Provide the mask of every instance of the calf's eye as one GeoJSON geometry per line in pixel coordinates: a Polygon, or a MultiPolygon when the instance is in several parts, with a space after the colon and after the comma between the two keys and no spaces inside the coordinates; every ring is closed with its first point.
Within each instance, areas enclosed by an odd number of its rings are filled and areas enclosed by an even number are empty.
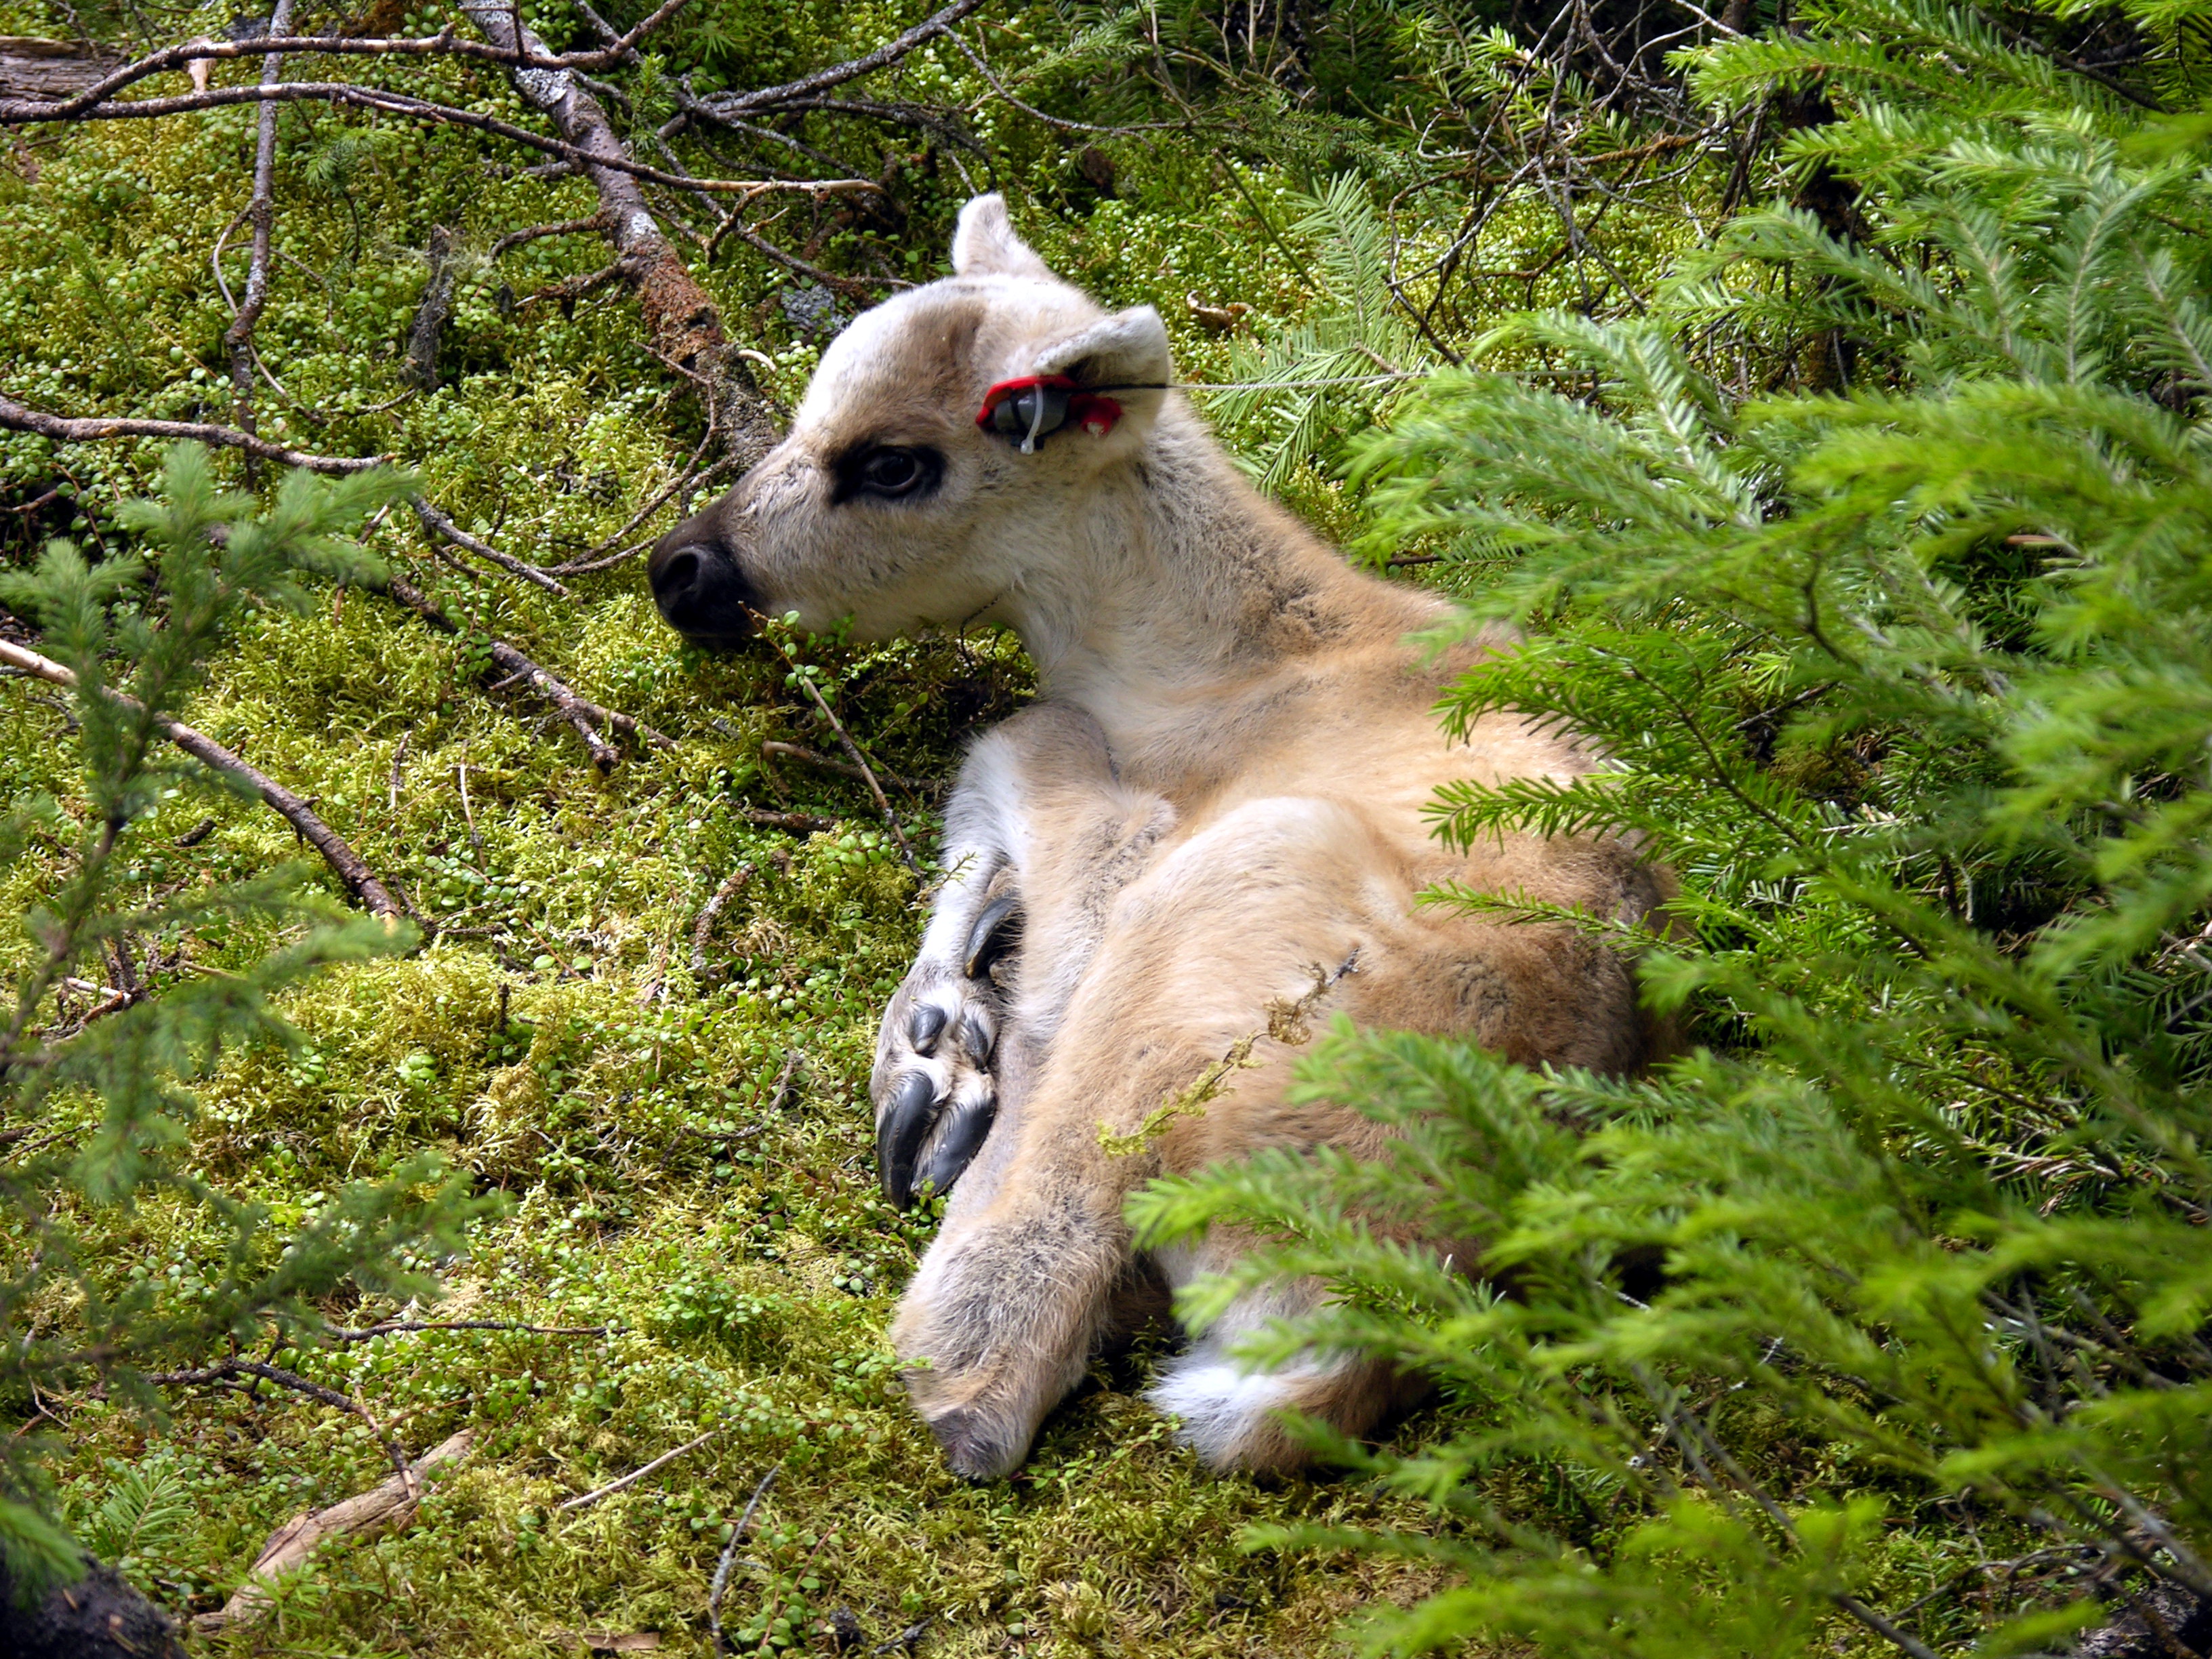
{"type": "Polygon", "coordinates": [[[882,501],[906,500],[926,495],[941,482],[945,464],[940,453],[931,447],[881,444],[857,445],[833,462],[834,500],[843,502],[860,496],[882,501]]]}
{"type": "Polygon", "coordinates": [[[892,448],[878,451],[868,459],[862,470],[862,483],[872,492],[894,495],[905,494],[915,487],[921,480],[921,470],[919,461],[910,451],[892,448]]]}

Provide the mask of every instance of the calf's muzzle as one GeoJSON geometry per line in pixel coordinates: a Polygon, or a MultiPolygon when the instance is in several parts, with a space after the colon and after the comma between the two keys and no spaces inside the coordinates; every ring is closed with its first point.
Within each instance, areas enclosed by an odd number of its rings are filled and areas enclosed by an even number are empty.
{"type": "Polygon", "coordinates": [[[690,642],[711,649],[732,649],[753,635],[763,599],[715,523],[719,503],[674,528],[657,544],[648,562],[647,575],[656,605],[664,619],[690,642]]]}

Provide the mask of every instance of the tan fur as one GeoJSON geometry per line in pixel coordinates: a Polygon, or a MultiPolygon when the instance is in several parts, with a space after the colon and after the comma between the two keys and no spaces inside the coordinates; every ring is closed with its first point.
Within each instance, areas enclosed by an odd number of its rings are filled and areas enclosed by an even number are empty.
{"type": "MultiPolygon", "coordinates": [[[[920,957],[885,1018],[874,1083],[880,1120],[896,1128],[901,1091],[927,1077],[932,1158],[960,1114],[997,1112],[895,1322],[915,1402],[957,1469],[979,1478],[1010,1471],[1148,1271],[1180,1284],[1241,1248],[1224,1236],[1147,1264],[1134,1261],[1121,1208],[1137,1184],[1271,1145],[1375,1151],[1382,1131],[1346,1108],[1287,1103],[1297,1045],[1264,1036],[1224,1093],[1130,1156],[1102,1148],[1101,1127],[1126,1136],[1327,970],[1351,963],[1314,1009],[1370,1024],[1468,1036],[1516,1060],[1629,1071],[1645,1061],[1650,1038],[1624,964],[1562,928],[1487,924],[1414,902],[1446,879],[1634,921],[1661,903],[1662,881],[1620,842],[1505,837],[1460,854],[1430,837],[1421,811],[1449,780],[1579,775],[1595,763],[1569,735],[1492,714],[1456,745],[1440,733],[1433,703],[1471,652],[1429,661],[1408,637],[1448,620],[1443,602],[1358,572],[1249,488],[1176,393],[1115,392],[1127,414],[1103,438],[1069,427],[1027,455],[974,423],[987,386],[1024,373],[1068,372],[1087,386],[1168,379],[1164,332],[1147,309],[1107,317],[1014,239],[995,197],[963,213],[955,275],[860,318],[828,353],[787,441],[726,498],[671,536],[655,556],[656,586],[670,618],[701,637],[728,637],[719,605],[732,594],[822,627],[848,613],[868,637],[981,618],[1018,629],[1042,680],[1039,703],[978,743],[948,811],[948,866],[920,957]],[[855,457],[886,443],[939,454],[942,484],[910,500],[834,499],[855,457]],[[995,896],[1018,896],[1026,930],[1005,982],[968,977],[961,966],[969,929],[995,896]],[[944,1014],[944,1036],[916,1041],[927,1010],[944,1014]]],[[[1320,1288],[1301,1284],[1251,1297],[1177,1361],[1155,1392],[1214,1464],[1282,1469],[1302,1457],[1273,1415],[1289,1405],[1363,1433],[1403,1398],[1404,1385],[1372,1365],[1315,1355],[1275,1376],[1243,1376],[1225,1352],[1238,1333],[1313,1304],[1320,1288]]]]}

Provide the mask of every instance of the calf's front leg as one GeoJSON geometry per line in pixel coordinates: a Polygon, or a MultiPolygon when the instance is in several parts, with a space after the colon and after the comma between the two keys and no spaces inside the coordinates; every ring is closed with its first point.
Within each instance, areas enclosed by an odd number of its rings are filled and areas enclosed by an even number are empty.
{"type": "Polygon", "coordinates": [[[972,754],[948,807],[944,862],[948,872],[937,895],[921,950],[883,1017],[871,1080],[880,1180],[891,1201],[904,1207],[923,1188],[947,1191],[981,1147],[996,1117],[1000,1096],[992,1061],[1006,1025],[1008,997],[1001,982],[1006,956],[1018,943],[1021,928],[1022,776],[1018,750],[993,734],[972,754]]]}

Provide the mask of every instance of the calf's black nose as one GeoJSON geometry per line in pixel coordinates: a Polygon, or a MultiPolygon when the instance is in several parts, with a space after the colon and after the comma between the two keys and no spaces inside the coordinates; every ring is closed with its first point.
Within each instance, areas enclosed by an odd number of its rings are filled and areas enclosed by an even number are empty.
{"type": "Polygon", "coordinates": [[[741,643],[753,634],[761,597],[726,550],[714,541],[699,539],[686,525],[663,539],[648,561],[648,578],[659,611],[667,623],[692,642],[712,648],[727,648],[741,643]]]}

